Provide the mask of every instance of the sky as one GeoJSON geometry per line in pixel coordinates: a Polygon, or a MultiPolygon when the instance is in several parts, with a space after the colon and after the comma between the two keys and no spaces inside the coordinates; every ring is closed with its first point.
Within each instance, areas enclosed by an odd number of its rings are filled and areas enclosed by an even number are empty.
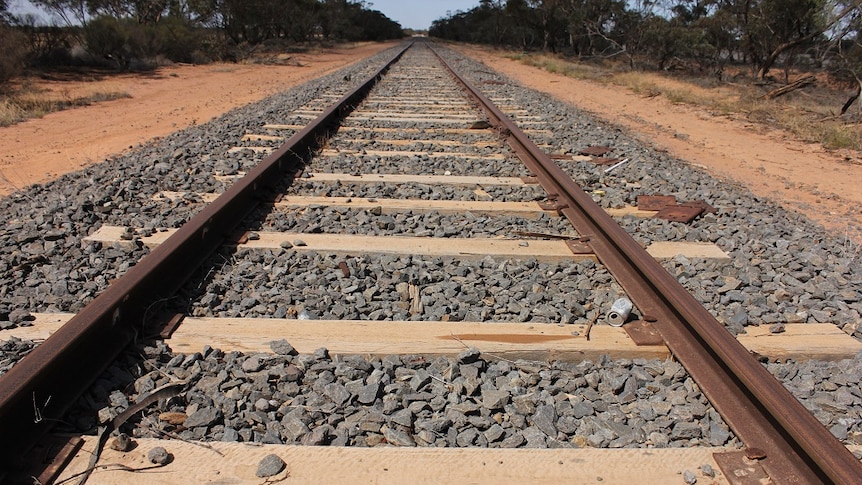
{"type": "MultiPolygon", "coordinates": [[[[429,28],[432,22],[437,19],[446,16],[447,12],[466,11],[471,9],[479,4],[479,0],[366,0],[369,8],[380,11],[388,17],[397,22],[404,28],[409,28],[417,30],[423,30],[429,28]]],[[[12,0],[9,2],[10,10],[14,13],[30,13],[34,11],[27,0],[12,0]]]]}
{"type": "Polygon", "coordinates": [[[391,19],[401,24],[402,28],[407,28],[423,30],[429,28],[432,22],[438,18],[445,17],[448,11],[454,12],[459,10],[468,11],[479,4],[479,0],[367,0],[367,4],[371,4],[369,8],[380,11],[391,19]]]}

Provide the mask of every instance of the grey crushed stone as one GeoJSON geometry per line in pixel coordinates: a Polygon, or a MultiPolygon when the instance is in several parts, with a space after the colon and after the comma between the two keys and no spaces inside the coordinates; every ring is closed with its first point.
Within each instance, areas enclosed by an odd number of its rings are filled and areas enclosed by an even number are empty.
{"type": "Polygon", "coordinates": [[[153,448],[148,451],[147,456],[148,459],[151,463],[159,465],[165,465],[170,462],[172,457],[164,447],[159,446],[153,448]]]}
{"type": "MultiPolygon", "coordinates": [[[[598,447],[735,446],[736,440],[679,364],[671,361],[608,359],[575,363],[488,360],[484,355],[468,357],[469,364],[456,357],[428,360],[415,355],[368,359],[356,355],[333,359],[323,348],[312,354],[288,355],[266,354],[259,371],[245,372],[242,363],[265,354],[246,355],[209,348],[192,359],[179,358],[160,343],[140,350],[150,362],[161,362],[160,371],[146,371],[138,377],[109,369],[102,384],[82,398],[66,419],[79,430],[93,429],[97,423],[91,418],[93,406],[108,407],[113,415],[123,411],[123,406],[110,407],[108,387],[131,389],[162,385],[172,380],[189,380],[189,390],[145,411],[140,426],[130,424],[128,432],[135,437],[157,437],[162,432],[177,433],[182,439],[318,445],[373,446],[392,444],[399,446],[562,447],[598,447]],[[635,400],[623,402],[618,376],[624,374],[636,375],[635,400]],[[180,426],[157,419],[162,412],[187,413],[186,422],[180,426]]],[[[130,352],[124,359],[133,362],[136,356],[130,352]]]]}
{"type": "Polygon", "coordinates": [[[273,454],[268,454],[260,461],[256,472],[256,476],[262,478],[272,477],[280,473],[286,466],[284,460],[277,455],[273,454]]]}

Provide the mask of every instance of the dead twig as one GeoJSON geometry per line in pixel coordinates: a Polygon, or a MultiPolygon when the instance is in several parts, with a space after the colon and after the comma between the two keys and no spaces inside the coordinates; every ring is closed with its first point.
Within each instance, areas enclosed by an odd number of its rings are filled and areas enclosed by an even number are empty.
{"type": "Polygon", "coordinates": [[[175,433],[159,429],[157,424],[148,419],[147,422],[148,429],[166,437],[192,445],[198,446],[212,451],[220,456],[224,456],[224,454],[210,445],[204,442],[193,441],[183,438],[175,433]]]}
{"type": "Polygon", "coordinates": [[[585,337],[587,341],[590,341],[590,333],[593,326],[597,321],[599,316],[599,312],[597,310],[594,316],[588,323],[585,330],[585,337]]]}
{"type": "Polygon", "coordinates": [[[93,471],[97,468],[97,464],[103,448],[112,431],[118,428],[134,415],[161,399],[168,399],[177,395],[186,387],[186,382],[181,383],[174,383],[166,385],[154,390],[149,394],[145,396],[138,402],[127,409],[108,423],[99,428],[98,439],[87,469],[82,475],[78,485],[84,485],[93,471]]]}
{"type": "Polygon", "coordinates": [[[139,468],[135,468],[119,463],[109,463],[111,464],[98,465],[92,466],[61,481],[55,482],[55,485],[60,485],[71,481],[86,474],[88,478],[90,474],[97,469],[108,470],[112,468],[116,470],[137,473],[164,467],[168,464],[156,464],[149,466],[139,468]]]}

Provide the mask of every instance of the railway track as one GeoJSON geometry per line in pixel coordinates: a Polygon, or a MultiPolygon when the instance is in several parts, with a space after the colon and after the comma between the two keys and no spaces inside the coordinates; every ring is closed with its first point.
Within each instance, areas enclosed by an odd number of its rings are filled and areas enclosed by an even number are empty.
{"type": "MultiPolygon", "coordinates": [[[[818,348],[807,341],[796,351],[765,346],[757,335],[781,339],[776,332],[752,329],[738,340],[658,262],[661,258],[730,260],[730,256],[707,241],[639,244],[613,218],[653,217],[656,211],[630,207],[602,208],[570,178],[594,157],[561,152],[544,116],[520,105],[497,80],[484,80],[480,88],[457,74],[459,58],[447,61],[423,42],[392,54],[379,71],[342,77],[351,90],[326,89],[282,118],[248,128],[224,153],[222,168],[205,186],[226,188],[221,194],[163,189],[150,195],[150,211],[178,205],[194,217],[177,229],[103,223],[82,241],[95,253],[109,249],[143,257],[76,315],[36,314],[34,326],[9,330],[19,337],[44,341],[0,379],[0,426],[5,434],[3,470],[45,466],[47,452],[61,450],[39,481],[77,476],[92,466],[90,449],[102,450],[102,461],[88,477],[92,484],[147,479],[147,451],[162,445],[174,457],[152,477],[182,482],[254,477],[258,461],[272,453],[288,464],[274,476],[315,482],[342,469],[364,480],[441,481],[566,478],[573,480],[744,483],[770,478],[774,483],[856,482],[862,474],[858,460],[756,358],[846,357],[859,350],[859,343],[839,330],[815,329],[831,342],[818,348]],[[634,302],[634,312],[622,328],[604,324],[613,303],[624,296],[634,302]],[[139,446],[131,451],[113,451],[106,441],[113,428],[131,433],[139,446]],[[70,437],[79,428],[97,432],[105,439],[70,437]],[[56,422],[62,448],[45,439],[56,422]],[[349,445],[345,447],[286,447],[282,444],[349,445]],[[21,449],[37,462],[21,466],[21,449]],[[137,357],[123,351],[131,344],[139,344],[137,357]]],[[[799,340],[813,327],[785,331],[799,340]]]]}

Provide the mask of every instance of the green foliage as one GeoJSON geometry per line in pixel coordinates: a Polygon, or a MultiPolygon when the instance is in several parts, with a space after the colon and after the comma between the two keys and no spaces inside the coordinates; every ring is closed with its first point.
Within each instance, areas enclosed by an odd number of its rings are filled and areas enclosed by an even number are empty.
{"type": "Polygon", "coordinates": [[[862,38],[859,19],[862,15],[862,1],[858,0],[484,0],[470,11],[458,11],[435,21],[429,32],[433,36],[460,41],[508,46],[523,49],[538,49],[590,59],[625,56],[633,67],[636,60],[649,63],[660,69],[682,69],[709,73],[720,76],[728,63],[748,62],[762,79],[777,61],[791,66],[798,55],[808,52],[822,58],[837,40],[862,38]]]}
{"type": "Polygon", "coordinates": [[[132,50],[129,41],[130,33],[122,21],[112,17],[98,17],[87,24],[84,30],[84,38],[87,49],[93,55],[114,61],[123,69],[128,69],[131,59],[132,50]]]}
{"type": "MultiPolygon", "coordinates": [[[[109,61],[121,69],[150,64],[165,59],[172,61],[196,62],[213,58],[236,58],[262,44],[279,44],[285,41],[302,42],[326,40],[341,41],[385,40],[403,37],[404,33],[399,25],[378,11],[368,9],[364,1],[342,0],[168,0],[32,0],[34,4],[62,21],[64,30],[75,35],[80,31],[80,41],[97,62],[109,61]]],[[[54,38],[44,35],[56,33],[34,25],[28,25],[33,59],[60,59],[56,56],[45,54],[55,52],[54,38]]],[[[7,0],[0,0],[0,25],[3,21],[7,0]]]]}

